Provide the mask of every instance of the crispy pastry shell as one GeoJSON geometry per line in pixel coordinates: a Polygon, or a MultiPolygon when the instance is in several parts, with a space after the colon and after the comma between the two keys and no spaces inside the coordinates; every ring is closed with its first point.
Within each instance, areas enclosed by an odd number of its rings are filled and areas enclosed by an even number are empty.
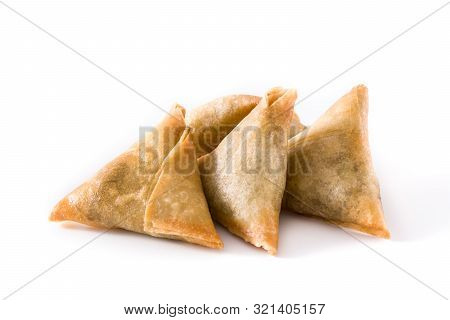
{"type": "Polygon", "coordinates": [[[367,124],[368,108],[368,92],[366,86],[360,85],[353,89],[339,100],[309,128],[289,140],[289,150],[288,173],[284,203],[285,208],[298,213],[323,219],[331,223],[344,227],[350,228],[379,237],[389,238],[390,234],[385,224],[378,182],[374,172],[369,148],[367,124]]]}
{"type": "Polygon", "coordinates": [[[190,132],[187,128],[178,144],[172,150],[164,161],[157,175],[153,178],[155,185],[147,205],[144,221],[144,231],[154,236],[178,239],[213,248],[222,248],[223,244],[216,231],[210,214],[201,183],[195,151],[190,132]]]}
{"type": "Polygon", "coordinates": [[[205,193],[213,218],[226,227],[233,233],[258,247],[262,247],[270,253],[275,254],[277,250],[278,238],[279,213],[286,179],[287,145],[289,126],[292,116],[293,107],[296,97],[296,91],[275,88],[270,91],[239,125],[228,134],[214,151],[202,157],[198,161],[205,193]]]}

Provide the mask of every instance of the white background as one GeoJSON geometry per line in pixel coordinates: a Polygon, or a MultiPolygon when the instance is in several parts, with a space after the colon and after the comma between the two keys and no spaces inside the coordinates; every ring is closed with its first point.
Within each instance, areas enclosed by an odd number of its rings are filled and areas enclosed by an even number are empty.
{"type": "MultiPolygon", "coordinates": [[[[449,316],[449,302],[425,286],[421,281],[448,298],[450,294],[450,260],[449,239],[450,185],[450,4],[300,104],[296,109],[305,124],[310,124],[330,105],[359,82],[369,86],[369,129],[373,160],[380,182],[386,219],[393,238],[388,241],[357,234],[360,240],[417,278],[419,282],[336,227],[288,213],[281,215],[279,254],[275,258],[247,244],[217,226],[226,247],[221,252],[174,241],[157,239],[124,231],[114,231],[101,236],[0,304],[0,319],[45,316],[49,318],[131,318],[123,314],[123,305],[185,304],[237,305],[250,308],[254,303],[327,303],[323,314],[305,318],[328,319],[340,317],[374,319],[395,316],[442,319],[449,316]]],[[[219,96],[236,93],[262,94],[273,86],[296,87],[300,98],[304,97],[445,3],[441,1],[250,1],[58,1],[6,1],[7,4],[167,110],[174,101],[191,108],[219,96]]],[[[139,126],[156,124],[165,114],[7,8],[0,4],[0,293],[3,298],[96,236],[100,231],[81,226],[48,223],[47,218],[55,203],[137,139],[139,126]]],[[[250,310],[245,316],[224,318],[250,318],[250,310]]],[[[288,319],[296,316],[276,316],[288,319]]]]}

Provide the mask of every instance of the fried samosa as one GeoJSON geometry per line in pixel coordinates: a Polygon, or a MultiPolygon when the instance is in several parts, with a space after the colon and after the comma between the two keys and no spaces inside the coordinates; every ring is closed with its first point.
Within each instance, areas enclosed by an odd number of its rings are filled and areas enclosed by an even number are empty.
{"type": "MultiPolygon", "coordinates": [[[[83,184],[60,201],[53,210],[50,217],[50,221],[60,221],[69,220],[96,227],[111,228],[120,228],[136,232],[152,234],[144,229],[144,218],[147,206],[153,207],[152,212],[162,219],[167,210],[163,207],[154,208],[152,204],[157,200],[157,196],[150,197],[155,188],[159,195],[162,187],[156,177],[163,178],[167,192],[163,198],[175,205],[179,200],[176,194],[172,193],[170,188],[178,188],[178,177],[171,182],[167,179],[164,169],[168,161],[173,161],[174,155],[170,152],[175,148],[174,153],[187,153],[180,147],[189,136],[184,119],[185,109],[177,104],[172,109],[170,113],[156,128],[145,133],[143,139],[104,167],[91,179],[83,184]]],[[[222,246],[214,227],[207,207],[197,206],[192,211],[188,217],[181,212],[175,213],[180,220],[173,229],[159,232],[158,236],[162,237],[182,239],[211,247],[218,248],[222,246]],[[199,221],[206,223],[206,227],[200,230],[197,225],[199,221]],[[206,232],[210,232],[210,238],[206,237],[206,232]]],[[[188,197],[192,196],[198,201],[203,191],[196,181],[200,180],[197,171],[186,177],[187,181],[194,180],[185,194],[188,197]]],[[[196,161],[190,159],[192,165],[196,166],[196,161]]]]}
{"type": "Polygon", "coordinates": [[[158,173],[153,179],[154,187],[147,205],[144,221],[144,231],[152,236],[179,239],[213,248],[222,248],[223,244],[215,230],[204,194],[197,164],[197,158],[189,129],[187,129],[176,146],[172,150],[164,161],[158,173]]]}
{"type": "Polygon", "coordinates": [[[286,178],[287,156],[287,142],[296,94],[296,90],[287,90],[279,88],[274,88],[267,93],[258,104],[221,142],[212,152],[198,159],[204,190],[213,218],[226,227],[230,231],[257,247],[262,247],[270,253],[275,254],[277,250],[278,236],[279,216],[286,178]]]}
{"type": "Polygon", "coordinates": [[[327,221],[340,226],[350,228],[379,237],[389,238],[390,236],[385,224],[378,182],[374,172],[369,148],[367,124],[368,112],[368,92],[366,86],[360,85],[353,89],[339,100],[309,128],[289,140],[289,149],[288,172],[284,204],[286,209],[305,215],[319,217],[327,221]]]}

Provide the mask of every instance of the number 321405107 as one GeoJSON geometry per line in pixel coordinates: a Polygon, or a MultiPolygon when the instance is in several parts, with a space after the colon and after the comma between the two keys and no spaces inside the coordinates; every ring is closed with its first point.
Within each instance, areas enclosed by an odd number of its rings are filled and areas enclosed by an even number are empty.
{"type": "Polygon", "coordinates": [[[254,304],[253,310],[254,314],[322,314],[323,310],[324,310],[325,304],[282,304],[278,305],[272,304],[254,304]]]}

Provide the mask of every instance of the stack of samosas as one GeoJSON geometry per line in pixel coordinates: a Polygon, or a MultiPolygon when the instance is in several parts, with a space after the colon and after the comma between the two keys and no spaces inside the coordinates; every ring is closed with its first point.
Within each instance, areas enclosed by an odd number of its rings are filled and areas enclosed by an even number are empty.
{"type": "Polygon", "coordinates": [[[279,215],[282,209],[322,219],[336,225],[384,238],[389,238],[389,232],[385,225],[378,182],[373,169],[368,142],[367,120],[368,112],[368,95],[366,86],[359,85],[337,101],[312,126],[304,127],[293,110],[297,96],[295,89],[273,88],[262,97],[246,95],[233,95],[217,99],[188,112],[180,105],[174,105],[168,114],[155,128],[146,131],[138,142],[104,167],[92,178],[70,193],[55,206],[50,217],[51,221],[72,221],[100,228],[120,228],[153,236],[181,240],[213,248],[222,248],[223,244],[214,226],[213,219],[231,232],[257,247],[262,247],[271,254],[276,254],[278,245],[279,215]]]}

